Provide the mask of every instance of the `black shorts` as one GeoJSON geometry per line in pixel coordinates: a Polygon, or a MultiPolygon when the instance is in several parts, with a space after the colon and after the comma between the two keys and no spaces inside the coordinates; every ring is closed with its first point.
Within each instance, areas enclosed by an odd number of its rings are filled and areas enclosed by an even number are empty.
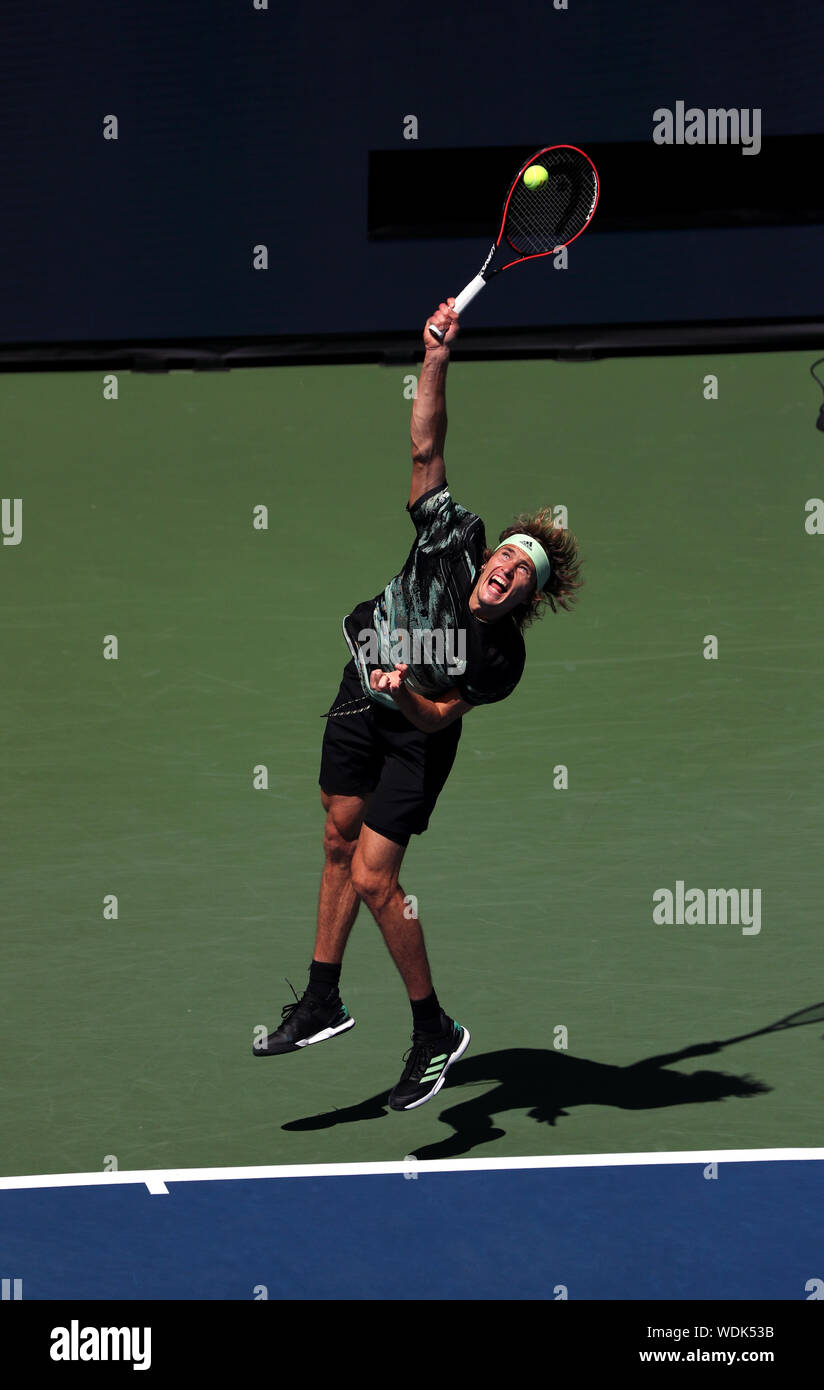
{"type": "Polygon", "coordinates": [[[425,833],[438,797],[453,766],[462,730],[462,719],[458,719],[444,729],[427,735],[413,726],[402,713],[370,700],[363,690],[353,659],[346,666],[332,710],[344,704],[359,712],[329,715],[323,740],[319,785],[328,795],[361,796],[371,793],[363,824],[401,846],[407,846],[411,835],[425,833]]]}

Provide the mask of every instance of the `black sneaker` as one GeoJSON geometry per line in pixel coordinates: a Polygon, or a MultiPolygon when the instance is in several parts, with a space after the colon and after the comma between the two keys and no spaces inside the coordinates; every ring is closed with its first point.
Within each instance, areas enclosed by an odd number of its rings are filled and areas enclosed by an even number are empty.
{"type": "Polygon", "coordinates": [[[282,1009],[282,1024],[262,1042],[253,1046],[254,1056],[266,1056],[288,1053],[328,1039],[355,1027],[355,1022],[342,1002],[336,987],[323,1000],[307,991],[299,1000],[290,983],[296,1001],[287,1005],[282,1009]]]}
{"type": "Polygon", "coordinates": [[[412,1032],[413,1046],[405,1056],[406,1065],[398,1083],[389,1095],[389,1107],[394,1110],[410,1110],[423,1104],[437,1094],[444,1082],[448,1069],[465,1051],[470,1041],[470,1031],[441,1012],[443,1031],[439,1034],[412,1032]]]}

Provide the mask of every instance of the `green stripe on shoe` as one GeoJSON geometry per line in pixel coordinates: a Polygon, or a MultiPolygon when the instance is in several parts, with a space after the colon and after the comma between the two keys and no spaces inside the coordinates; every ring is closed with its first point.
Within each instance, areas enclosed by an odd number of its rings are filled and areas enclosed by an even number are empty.
{"type": "MultiPolygon", "coordinates": [[[[442,1063],[437,1065],[432,1064],[421,1079],[422,1083],[433,1079],[439,1075],[443,1069],[442,1063]]],[[[440,1062],[445,1062],[446,1058],[444,1057],[440,1062]]]]}

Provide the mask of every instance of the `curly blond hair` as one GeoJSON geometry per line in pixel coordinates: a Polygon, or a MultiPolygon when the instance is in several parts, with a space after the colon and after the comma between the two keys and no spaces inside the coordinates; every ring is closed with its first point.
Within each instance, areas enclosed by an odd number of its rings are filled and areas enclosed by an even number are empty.
{"type": "MultiPolygon", "coordinates": [[[[537,539],[547,553],[551,568],[550,577],[544,589],[534,591],[529,600],[513,609],[512,615],[521,631],[544,615],[547,604],[555,613],[559,607],[568,611],[578,598],[577,592],[584,582],[580,576],[581,560],[578,554],[578,541],[572,533],[555,524],[551,507],[544,507],[535,513],[522,513],[500,533],[498,546],[510,536],[520,532],[537,539]]],[[[484,566],[497,547],[486,548],[483,557],[484,566]]]]}

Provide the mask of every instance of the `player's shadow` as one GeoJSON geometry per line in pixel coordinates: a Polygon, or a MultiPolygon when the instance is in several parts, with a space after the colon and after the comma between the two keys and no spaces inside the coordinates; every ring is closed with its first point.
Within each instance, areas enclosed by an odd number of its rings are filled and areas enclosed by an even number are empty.
{"type": "MultiPolygon", "coordinates": [[[[508,1110],[524,1110],[537,1122],[553,1126],[576,1105],[602,1105],[634,1110],[719,1101],[729,1097],[746,1098],[770,1091],[771,1087],[749,1077],[702,1070],[686,1074],[666,1069],[673,1063],[720,1052],[723,1044],[712,1042],[648,1058],[624,1067],[590,1061],[552,1050],[512,1048],[467,1058],[454,1065],[438,1100],[448,1102],[438,1117],[454,1129],[450,1137],[411,1151],[419,1159],[442,1159],[466,1154],[479,1145],[504,1136],[505,1131],[495,1126],[495,1119],[508,1110]],[[484,1086],[483,1092],[459,1100],[455,1093],[461,1088],[484,1086]]],[[[305,1131],[379,1118],[388,1115],[386,1091],[354,1105],[286,1123],[281,1127],[287,1131],[305,1131]]]]}

